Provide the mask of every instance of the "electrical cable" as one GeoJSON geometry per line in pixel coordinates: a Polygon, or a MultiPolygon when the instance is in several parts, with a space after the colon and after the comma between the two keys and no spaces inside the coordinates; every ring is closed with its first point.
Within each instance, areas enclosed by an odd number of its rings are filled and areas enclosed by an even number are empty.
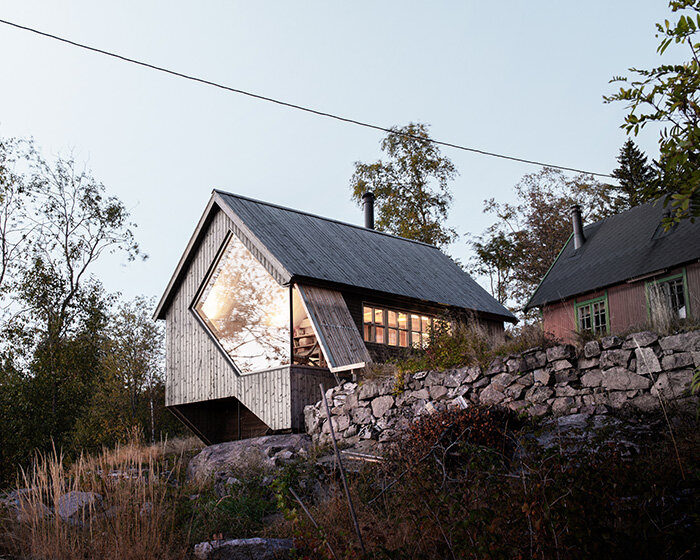
{"type": "Polygon", "coordinates": [[[378,125],[318,110],[228,86],[216,82],[179,72],[84,44],[33,28],[5,20],[0,19],[0,23],[74,46],[86,50],[171,75],[231,92],[301,111],[355,125],[388,133],[398,134],[404,137],[477,154],[543,167],[547,167],[601,177],[614,178],[609,174],[593,172],[580,169],[516,157],[429,138],[425,138],[378,125]]]}

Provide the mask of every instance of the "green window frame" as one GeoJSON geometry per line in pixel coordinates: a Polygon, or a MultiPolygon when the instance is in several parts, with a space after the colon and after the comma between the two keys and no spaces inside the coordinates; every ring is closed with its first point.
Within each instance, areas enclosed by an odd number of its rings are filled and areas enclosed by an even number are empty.
{"type": "Polygon", "coordinates": [[[607,293],[607,290],[603,296],[580,302],[574,301],[575,315],[576,332],[590,332],[595,335],[598,335],[610,333],[610,317],[607,293]]]}
{"type": "Polygon", "coordinates": [[[667,296],[673,310],[681,319],[690,317],[690,302],[686,270],[684,266],[681,272],[664,277],[649,280],[645,282],[645,288],[647,307],[647,315],[651,319],[651,300],[652,296],[650,291],[652,286],[669,286],[663,295],[667,296]]]}

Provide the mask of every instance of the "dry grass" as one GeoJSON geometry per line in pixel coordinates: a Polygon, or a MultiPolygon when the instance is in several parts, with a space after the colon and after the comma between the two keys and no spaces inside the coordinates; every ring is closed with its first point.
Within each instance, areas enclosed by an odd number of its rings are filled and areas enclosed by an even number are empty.
{"type": "MultiPolygon", "coordinates": [[[[529,430],[521,436],[510,434],[504,442],[523,444],[518,454],[502,453],[503,445],[495,440],[471,437],[480,433],[488,435],[493,427],[481,417],[471,425],[477,432],[459,431],[460,442],[441,436],[431,445],[424,429],[403,440],[396,457],[390,456],[384,465],[370,466],[351,477],[351,492],[369,559],[519,558],[560,559],[607,558],[688,558],[697,556],[697,509],[694,505],[697,494],[698,478],[683,482],[670,439],[661,430],[635,432],[640,451],[633,458],[623,453],[629,432],[614,433],[614,424],[587,443],[579,442],[565,452],[560,448],[541,449],[534,444],[529,430]],[[422,458],[418,461],[408,461],[405,452],[422,458]],[[425,446],[430,445],[431,453],[425,454],[425,446]]],[[[331,482],[326,497],[315,504],[309,498],[305,503],[319,528],[315,527],[295,503],[290,501],[286,519],[265,531],[269,537],[294,536],[300,558],[334,558],[326,543],[330,543],[338,558],[361,558],[361,554],[341,485],[331,482]]],[[[700,437],[694,418],[678,418],[679,455],[688,471],[697,472],[700,437]]],[[[646,419],[653,426],[659,425],[660,417],[646,419]]]]}
{"type": "MultiPolygon", "coordinates": [[[[166,456],[167,444],[145,447],[132,443],[109,450],[105,450],[97,457],[81,457],[69,467],[60,452],[38,456],[30,469],[22,472],[18,484],[21,493],[16,508],[10,508],[0,520],[0,551],[19,557],[68,560],[100,557],[104,560],[185,558],[186,545],[178,541],[176,526],[177,517],[173,497],[178,493],[175,481],[179,476],[182,464],[181,456],[166,456]],[[98,499],[90,500],[70,518],[65,517],[66,509],[61,507],[73,492],[87,492],[99,495],[98,499]]],[[[172,447],[187,448],[184,442],[172,447]]]]}

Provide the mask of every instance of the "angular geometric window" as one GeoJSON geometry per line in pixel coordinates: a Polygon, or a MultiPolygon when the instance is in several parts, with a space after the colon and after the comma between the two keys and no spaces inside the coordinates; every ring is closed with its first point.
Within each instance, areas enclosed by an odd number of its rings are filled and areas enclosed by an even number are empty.
{"type": "Polygon", "coordinates": [[[194,306],[196,312],[223,349],[230,357],[241,373],[249,373],[272,368],[290,363],[290,308],[289,289],[279,285],[252,254],[235,235],[231,235],[226,243],[219,259],[207,280],[194,306]]]}

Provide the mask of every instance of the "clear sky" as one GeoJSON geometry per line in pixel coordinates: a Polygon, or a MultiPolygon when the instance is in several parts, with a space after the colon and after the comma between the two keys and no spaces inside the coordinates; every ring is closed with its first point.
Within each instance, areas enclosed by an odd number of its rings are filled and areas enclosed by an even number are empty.
{"type": "MultiPolygon", "coordinates": [[[[430,124],[434,138],[496,152],[609,174],[626,136],[620,128],[624,106],[603,104],[602,96],[615,90],[607,81],[632,66],[647,68],[658,64],[654,23],[670,16],[666,1],[657,0],[488,2],[330,1],[136,1],[0,0],[0,18],[242,89],[385,126],[418,121],[430,124]]],[[[214,187],[345,221],[362,223],[361,210],[350,201],[349,181],[355,161],[374,161],[380,157],[381,133],[313,116],[144,69],[0,25],[0,136],[33,137],[46,156],[72,151],[131,211],[140,244],[150,259],[132,264],[112,257],[94,269],[109,291],[160,297],[214,187]]],[[[481,211],[483,198],[512,199],[512,188],[523,175],[538,168],[443,148],[461,173],[452,186],[455,199],[449,223],[461,233],[478,233],[491,222],[481,211]]],[[[651,157],[657,157],[657,135],[651,131],[637,142],[651,157]]],[[[452,255],[466,262],[470,250],[462,240],[449,248],[452,255]]]]}

